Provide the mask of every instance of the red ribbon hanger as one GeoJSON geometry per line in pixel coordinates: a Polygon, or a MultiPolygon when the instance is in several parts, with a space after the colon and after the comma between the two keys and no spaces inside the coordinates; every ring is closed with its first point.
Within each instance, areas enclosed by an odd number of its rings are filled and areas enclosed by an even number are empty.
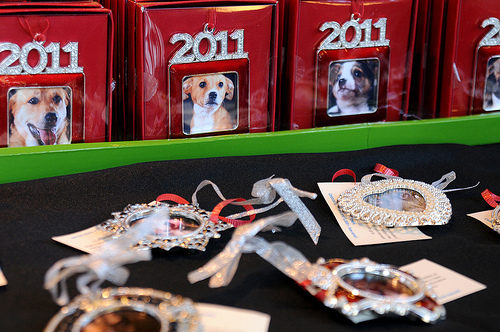
{"type": "Polygon", "coordinates": [[[351,6],[353,18],[354,20],[358,20],[362,18],[364,14],[364,4],[362,0],[351,0],[351,6]]]}
{"type": "Polygon", "coordinates": [[[491,207],[495,208],[499,204],[500,200],[500,196],[493,194],[489,189],[485,189],[481,194],[484,199],[491,207]]]}
{"type": "Polygon", "coordinates": [[[18,18],[19,21],[24,30],[32,37],[35,42],[43,43],[47,40],[46,36],[49,26],[49,22],[46,17],[33,15],[34,16],[22,16],[18,18]]]}

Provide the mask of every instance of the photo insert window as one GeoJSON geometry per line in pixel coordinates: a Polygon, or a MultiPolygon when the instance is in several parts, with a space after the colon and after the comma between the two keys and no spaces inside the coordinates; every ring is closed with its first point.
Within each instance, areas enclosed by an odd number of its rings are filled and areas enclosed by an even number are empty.
{"type": "Polygon", "coordinates": [[[183,103],[182,107],[183,123],[183,132],[186,134],[197,134],[224,131],[237,129],[239,120],[238,117],[239,112],[238,107],[238,74],[235,72],[185,76],[182,81],[183,103]]]}
{"type": "Polygon", "coordinates": [[[72,92],[71,88],[67,86],[41,87],[29,87],[9,88],[7,97],[8,107],[9,138],[8,143],[9,147],[37,146],[43,145],[67,144],[71,143],[71,130],[72,92]]]}
{"type": "Polygon", "coordinates": [[[330,62],[329,67],[329,75],[328,80],[329,84],[328,95],[328,104],[327,115],[330,117],[371,113],[376,112],[378,100],[379,63],[379,59],[355,59],[330,62]]]}

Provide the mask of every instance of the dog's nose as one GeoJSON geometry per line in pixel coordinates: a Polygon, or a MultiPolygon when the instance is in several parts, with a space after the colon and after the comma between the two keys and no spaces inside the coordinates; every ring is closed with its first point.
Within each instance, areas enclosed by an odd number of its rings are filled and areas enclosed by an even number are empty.
{"type": "Polygon", "coordinates": [[[45,115],[44,119],[47,124],[54,124],[56,123],[58,118],[57,114],[53,112],[50,112],[45,115]]]}
{"type": "Polygon", "coordinates": [[[213,100],[215,100],[217,97],[217,93],[212,91],[212,92],[209,93],[209,98],[213,100]]]}
{"type": "Polygon", "coordinates": [[[340,78],[342,79],[339,79],[338,83],[341,88],[345,86],[347,82],[348,81],[344,78],[340,78]]]}

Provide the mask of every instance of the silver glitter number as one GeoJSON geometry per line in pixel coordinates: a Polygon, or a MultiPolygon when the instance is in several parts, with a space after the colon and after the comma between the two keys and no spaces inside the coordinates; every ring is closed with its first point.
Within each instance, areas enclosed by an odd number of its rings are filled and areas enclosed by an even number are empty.
{"type": "Polygon", "coordinates": [[[248,53],[244,52],[244,30],[242,29],[238,29],[240,30],[236,30],[230,35],[231,39],[235,40],[237,41],[236,46],[236,52],[237,53],[233,54],[233,58],[246,58],[248,57],[248,53]]]}
{"type": "Polygon", "coordinates": [[[48,67],[45,69],[47,73],[58,73],[60,70],[60,44],[58,43],[52,43],[45,47],[45,51],[49,54],[51,54],[51,59],[52,59],[51,63],[51,67],[48,67]]]}
{"type": "Polygon", "coordinates": [[[248,58],[248,53],[244,51],[244,29],[236,30],[229,36],[235,42],[235,53],[229,53],[228,50],[228,31],[221,31],[214,36],[212,31],[207,30],[203,32],[199,32],[194,38],[190,35],[186,33],[178,33],[173,35],[169,41],[172,45],[178,42],[184,42],[180,49],[172,57],[169,62],[172,64],[188,63],[226,60],[242,58],[248,58]],[[200,44],[205,39],[208,43],[208,50],[204,55],[200,50],[200,44]]]}
{"type": "Polygon", "coordinates": [[[172,45],[180,41],[184,41],[184,44],[174,55],[169,62],[173,63],[188,63],[193,62],[195,58],[194,54],[184,55],[192,48],[193,44],[193,39],[190,34],[184,33],[177,33],[179,34],[174,34],[169,41],[172,45]]]}
{"type": "Polygon", "coordinates": [[[12,43],[0,43],[0,52],[8,51],[12,52],[0,63],[0,75],[16,75],[21,73],[22,69],[21,65],[11,65],[17,60],[18,60],[21,52],[21,48],[17,45],[12,43]]]}
{"type": "Polygon", "coordinates": [[[330,50],[345,49],[360,48],[384,46],[389,46],[390,40],[386,39],[386,32],[387,18],[382,18],[372,25],[372,19],[366,19],[363,23],[359,24],[358,20],[351,20],[345,23],[341,26],[338,22],[332,21],[323,23],[319,29],[322,32],[332,28],[332,31],[321,43],[318,49],[321,50],[330,50]],[[372,27],[380,30],[378,40],[372,40],[372,27]],[[351,27],[355,31],[352,40],[347,40],[346,34],[351,27]]]}
{"type": "Polygon", "coordinates": [[[83,71],[83,67],[79,67],[78,64],[78,42],[68,42],[62,49],[65,53],[70,53],[70,63],[68,67],[64,69],[64,73],[82,73],[83,71]]]}
{"type": "Polygon", "coordinates": [[[389,46],[390,41],[386,39],[386,34],[387,18],[382,18],[372,25],[376,28],[379,29],[379,39],[375,44],[375,46],[389,46]]]}
{"type": "Polygon", "coordinates": [[[205,62],[211,60],[215,56],[217,49],[217,41],[211,33],[201,32],[195,36],[192,50],[196,58],[200,62],[205,62]],[[199,49],[200,44],[205,38],[208,42],[208,50],[206,54],[202,54],[199,49]]]}
{"type": "Polygon", "coordinates": [[[19,61],[24,71],[28,74],[38,74],[42,72],[46,66],[48,61],[48,57],[45,51],[44,47],[37,43],[27,43],[22,47],[19,59],[19,61]],[[28,62],[28,54],[33,50],[37,51],[39,55],[39,60],[37,64],[33,68],[28,62]]]}
{"type": "Polygon", "coordinates": [[[0,64],[0,75],[13,75],[24,74],[28,75],[43,74],[72,73],[83,73],[83,67],[78,66],[78,42],[70,42],[61,49],[66,53],[69,53],[70,59],[70,64],[66,67],[60,67],[60,43],[51,43],[45,48],[43,44],[35,42],[26,43],[21,49],[17,44],[11,43],[0,43],[0,53],[5,51],[10,53],[0,64]],[[38,52],[38,63],[33,67],[28,61],[28,57],[31,52],[38,52]],[[49,60],[49,54],[51,66],[47,67],[49,60]],[[17,60],[20,65],[13,65],[17,60]]]}
{"type": "Polygon", "coordinates": [[[216,60],[227,60],[232,59],[232,54],[228,54],[228,32],[226,31],[220,31],[219,33],[214,36],[215,40],[220,42],[220,53],[216,55],[216,60]]]}
{"type": "Polygon", "coordinates": [[[487,33],[481,40],[479,43],[479,46],[493,46],[500,45],[500,20],[496,18],[492,17],[483,21],[481,26],[482,28],[486,28],[488,26],[492,26],[490,30],[487,33]]]}

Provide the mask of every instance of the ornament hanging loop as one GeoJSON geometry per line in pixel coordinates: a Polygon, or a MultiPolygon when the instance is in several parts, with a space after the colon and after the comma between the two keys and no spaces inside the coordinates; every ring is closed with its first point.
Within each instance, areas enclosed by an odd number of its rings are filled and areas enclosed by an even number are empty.
{"type": "Polygon", "coordinates": [[[204,33],[213,34],[213,33],[215,29],[215,27],[210,27],[208,23],[205,23],[203,30],[204,33]]]}
{"type": "Polygon", "coordinates": [[[207,22],[204,26],[204,32],[207,33],[213,34],[213,33],[215,30],[216,21],[217,15],[216,8],[211,8],[208,13],[207,22]]]}
{"type": "Polygon", "coordinates": [[[18,18],[19,22],[25,31],[33,38],[33,42],[43,45],[47,39],[46,36],[49,26],[49,22],[47,18],[43,16],[23,16],[18,18]]]}

